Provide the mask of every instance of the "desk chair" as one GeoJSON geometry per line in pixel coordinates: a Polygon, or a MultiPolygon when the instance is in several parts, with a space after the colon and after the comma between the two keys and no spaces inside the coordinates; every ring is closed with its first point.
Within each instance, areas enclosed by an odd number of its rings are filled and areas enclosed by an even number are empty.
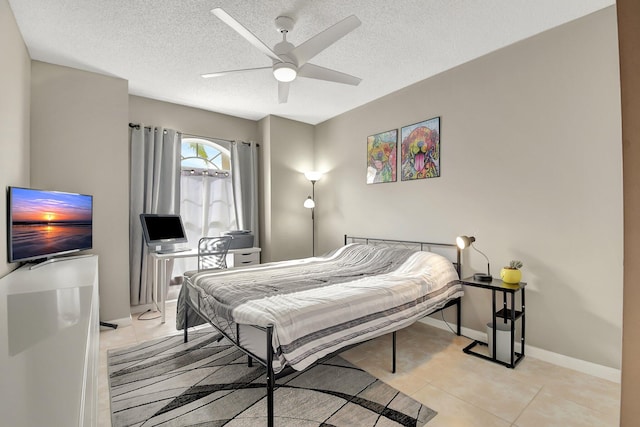
{"type": "Polygon", "coordinates": [[[218,237],[204,237],[199,240],[198,247],[198,271],[188,271],[184,273],[184,276],[189,277],[198,272],[206,270],[221,269],[227,269],[226,258],[232,240],[232,236],[222,236],[218,237]]]}
{"type": "Polygon", "coordinates": [[[231,242],[232,238],[231,236],[222,236],[220,237],[204,237],[199,240],[198,249],[198,271],[213,269],[227,269],[226,258],[231,242]]]}

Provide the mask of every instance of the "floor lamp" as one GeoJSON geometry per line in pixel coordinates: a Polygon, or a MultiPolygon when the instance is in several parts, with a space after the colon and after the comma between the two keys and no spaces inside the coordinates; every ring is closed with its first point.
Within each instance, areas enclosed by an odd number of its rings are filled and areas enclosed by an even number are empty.
{"type": "Polygon", "coordinates": [[[312,184],[312,195],[307,197],[307,198],[304,202],[304,207],[310,209],[311,209],[312,227],[312,256],[315,256],[315,217],[314,213],[315,209],[315,183],[321,178],[322,174],[316,171],[311,171],[309,172],[305,172],[305,176],[312,184]]]}

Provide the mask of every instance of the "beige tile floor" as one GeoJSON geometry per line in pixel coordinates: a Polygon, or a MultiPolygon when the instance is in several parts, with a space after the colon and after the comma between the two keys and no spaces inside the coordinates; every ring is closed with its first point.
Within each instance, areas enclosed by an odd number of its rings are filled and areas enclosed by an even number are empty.
{"type": "MultiPolygon", "coordinates": [[[[391,354],[391,338],[387,336],[362,344],[343,353],[345,358],[438,412],[437,416],[428,423],[429,427],[448,426],[515,426],[520,427],[563,426],[619,426],[620,385],[615,383],[541,361],[528,356],[513,370],[465,354],[461,351],[471,340],[421,323],[417,323],[397,333],[398,366],[396,375],[390,372],[391,354]]],[[[107,350],[130,345],[159,337],[180,333],[175,329],[175,301],[167,303],[167,322],[161,325],[160,320],[138,320],[135,315],[131,326],[102,331],[100,335],[99,392],[99,427],[111,427],[106,359],[107,350]]],[[[144,313],[143,318],[152,317],[158,313],[144,313]]]]}

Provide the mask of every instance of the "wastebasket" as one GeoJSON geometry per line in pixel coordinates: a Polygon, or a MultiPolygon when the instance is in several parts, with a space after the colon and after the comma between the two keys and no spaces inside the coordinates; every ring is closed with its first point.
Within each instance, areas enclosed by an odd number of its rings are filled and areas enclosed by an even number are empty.
{"type": "MultiPolygon", "coordinates": [[[[496,346],[497,360],[507,363],[511,363],[511,325],[509,320],[507,323],[500,321],[497,322],[496,335],[496,346]]],[[[493,322],[487,323],[487,328],[489,356],[493,358],[493,322]]]]}

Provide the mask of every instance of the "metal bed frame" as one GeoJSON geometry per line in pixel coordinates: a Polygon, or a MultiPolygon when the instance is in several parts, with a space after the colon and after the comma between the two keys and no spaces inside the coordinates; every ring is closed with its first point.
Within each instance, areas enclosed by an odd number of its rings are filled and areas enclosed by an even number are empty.
{"type": "MultiPolygon", "coordinates": [[[[221,334],[219,341],[226,337],[236,348],[248,356],[248,367],[252,366],[253,359],[266,368],[267,411],[267,427],[274,427],[274,402],[275,380],[290,373],[284,368],[279,374],[275,373],[273,367],[274,352],[272,347],[273,325],[263,327],[255,325],[246,325],[265,332],[266,338],[266,360],[240,345],[240,325],[236,323],[234,332],[230,321],[220,318],[216,319],[227,324],[227,328],[221,327],[212,320],[201,314],[200,307],[195,307],[188,295],[184,298],[184,304],[191,307],[201,318],[207,322],[221,334]]],[[[461,251],[455,244],[409,241],[349,236],[344,234],[344,244],[353,243],[363,243],[367,245],[404,248],[422,251],[430,251],[434,248],[450,250],[456,249],[456,261],[453,263],[460,278],[461,276],[461,251]]],[[[461,296],[449,301],[441,308],[427,314],[423,317],[442,311],[449,307],[456,306],[457,325],[456,334],[461,336],[461,296]]],[[[396,372],[396,331],[392,331],[392,373],[396,372]]],[[[188,342],[188,307],[184,307],[184,343],[188,342]]],[[[362,342],[346,346],[327,356],[325,358],[331,357],[337,354],[362,343],[362,342]]],[[[198,306],[200,300],[198,297],[198,306]]]]}

